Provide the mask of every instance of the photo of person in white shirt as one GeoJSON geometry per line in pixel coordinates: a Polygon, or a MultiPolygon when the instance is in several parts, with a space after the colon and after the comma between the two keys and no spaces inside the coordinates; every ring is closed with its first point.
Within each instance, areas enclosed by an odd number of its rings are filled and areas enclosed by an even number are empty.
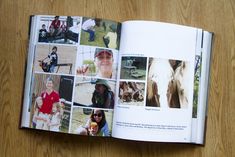
{"type": "Polygon", "coordinates": [[[81,33],[80,44],[82,45],[99,47],[106,48],[115,49],[119,49],[120,35],[121,28],[121,24],[117,22],[108,20],[93,18],[88,18],[84,17],[82,18],[81,29],[81,33]]]}
{"type": "Polygon", "coordinates": [[[91,42],[95,40],[95,26],[99,26],[98,27],[100,26],[100,21],[102,20],[98,19],[89,19],[85,21],[82,25],[82,30],[88,33],[89,33],[89,40],[87,41],[91,42]]]}

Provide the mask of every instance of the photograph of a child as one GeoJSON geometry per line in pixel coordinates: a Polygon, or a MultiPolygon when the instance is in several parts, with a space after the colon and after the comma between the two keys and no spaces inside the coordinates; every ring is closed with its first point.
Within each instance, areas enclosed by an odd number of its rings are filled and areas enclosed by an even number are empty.
{"type": "Polygon", "coordinates": [[[130,105],[143,106],[144,104],[144,97],[145,87],[145,83],[139,82],[134,82],[120,81],[119,84],[119,104],[126,105],[130,105]]]}
{"type": "Polygon", "coordinates": [[[115,95],[114,90],[115,92],[115,84],[116,82],[108,80],[100,79],[89,79],[77,77],[75,86],[74,97],[74,105],[77,106],[82,106],[89,107],[113,109],[114,107],[114,103],[115,95]]]}
{"type": "Polygon", "coordinates": [[[73,112],[71,128],[70,127],[71,133],[82,135],[93,136],[110,136],[111,134],[112,128],[112,115],[114,113],[110,110],[90,109],[77,107],[73,107],[73,112]]]}
{"type": "Polygon", "coordinates": [[[126,57],[122,57],[121,62],[121,72],[120,78],[123,79],[143,80],[147,79],[146,78],[146,73],[147,57],[141,57],[125,56],[126,57]]]}
{"type": "Polygon", "coordinates": [[[83,46],[81,46],[78,53],[77,59],[76,72],[78,76],[87,76],[99,78],[116,79],[117,67],[117,62],[118,52],[115,50],[106,49],[93,47],[83,46]]]}
{"type": "Polygon", "coordinates": [[[75,46],[70,46],[50,44],[37,44],[36,47],[35,54],[34,65],[35,71],[40,72],[54,73],[69,74],[74,74],[75,72],[75,65],[77,53],[77,47],[75,46]]]}
{"type": "Polygon", "coordinates": [[[172,60],[153,58],[149,58],[148,72],[147,85],[146,106],[157,107],[180,108],[187,108],[188,106],[188,95],[189,87],[187,86],[187,82],[189,79],[190,74],[189,67],[189,62],[185,61],[177,60],[172,60]]]}
{"type": "Polygon", "coordinates": [[[42,16],[40,19],[39,26],[40,24],[40,28],[38,32],[38,42],[51,43],[70,44],[76,44],[78,41],[79,33],[81,29],[81,23],[80,25],[81,19],[82,18],[75,16],[77,17],[65,16],[42,16]]]}
{"type": "Polygon", "coordinates": [[[69,76],[50,75],[42,74],[35,74],[33,85],[32,94],[32,104],[30,110],[31,115],[30,122],[31,128],[54,131],[59,132],[68,132],[70,114],[71,106],[72,91],[73,83],[73,77],[69,76]],[[66,90],[70,90],[70,93],[66,92],[64,92],[64,86],[66,86],[66,90]],[[66,81],[69,80],[69,83],[66,81]]]}
{"type": "Polygon", "coordinates": [[[81,29],[82,27],[81,35],[81,39],[80,44],[83,45],[87,45],[100,47],[104,47],[114,49],[119,49],[120,35],[121,28],[121,24],[116,22],[102,19],[95,18],[91,18],[83,17],[82,24],[81,29]]]}

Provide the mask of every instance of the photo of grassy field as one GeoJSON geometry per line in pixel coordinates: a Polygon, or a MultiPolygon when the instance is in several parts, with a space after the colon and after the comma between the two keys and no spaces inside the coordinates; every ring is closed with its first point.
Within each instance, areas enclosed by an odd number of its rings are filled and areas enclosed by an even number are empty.
{"type": "MultiPolygon", "coordinates": [[[[103,37],[109,32],[111,32],[110,26],[113,25],[115,25],[117,28],[118,23],[114,21],[106,20],[102,19],[100,23],[100,26],[95,26],[95,40],[93,41],[89,41],[89,33],[86,32],[82,30],[81,33],[81,35],[80,44],[83,45],[95,46],[102,47],[106,47],[103,41],[103,37]]],[[[83,17],[83,22],[89,19],[90,18],[83,17]]],[[[117,39],[117,43],[119,46],[119,39],[117,39]]]]}

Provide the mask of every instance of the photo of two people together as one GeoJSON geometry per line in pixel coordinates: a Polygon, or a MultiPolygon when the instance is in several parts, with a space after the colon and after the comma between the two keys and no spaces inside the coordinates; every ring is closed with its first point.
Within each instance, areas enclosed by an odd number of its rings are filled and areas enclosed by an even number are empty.
{"type": "Polygon", "coordinates": [[[83,17],[82,26],[81,25],[82,30],[81,35],[81,39],[80,44],[83,45],[95,46],[108,48],[115,49],[119,49],[120,35],[121,28],[121,24],[116,22],[102,19],[96,18],[89,18],[83,17]]]}
{"type": "Polygon", "coordinates": [[[95,109],[91,110],[91,113],[87,115],[83,113],[81,113],[83,109],[81,108],[76,108],[73,113],[73,120],[80,119],[81,123],[72,123],[72,127],[74,130],[72,129],[72,132],[76,134],[82,135],[97,136],[110,136],[111,133],[110,122],[112,116],[110,115],[112,114],[107,111],[102,110],[98,109],[95,109]]]}

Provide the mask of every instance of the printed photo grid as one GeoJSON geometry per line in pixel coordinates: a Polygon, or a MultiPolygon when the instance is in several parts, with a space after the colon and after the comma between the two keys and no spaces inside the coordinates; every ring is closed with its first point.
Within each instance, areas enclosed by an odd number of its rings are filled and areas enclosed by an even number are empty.
{"type": "Polygon", "coordinates": [[[117,85],[119,87],[118,94],[118,105],[127,105],[134,106],[151,107],[164,108],[179,109],[183,109],[188,107],[188,92],[187,81],[190,75],[189,72],[189,66],[190,66],[188,61],[175,60],[158,58],[149,57],[131,56],[121,56],[121,64],[120,79],[117,85]]]}
{"type": "Polygon", "coordinates": [[[94,18],[90,18],[74,16],[40,16],[38,23],[36,37],[36,43],[34,51],[33,74],[30,99],[31,105],[29,106],[30,118],[30,127],[37,129],[93,136],[110,136],[112,131],[111,126],[114,105],[117,70],[117,64],[120,35],[120,23],[112,21],[94,18]]]}
{"type": "Polygon", "coordinates": [[[113,111],[115,105],[121,105],[143,107],[150,108],[148,107],[179,109],[183,109],[188,107],[188,93],[187,80],[189,76],[189,62],[185,61],[130,55],[122,55],[118,65],[119,56],[118,52],[120,37],[120,23],[111,21],[93,18],[64,16],[41,16],[37,32],[37,40],[34,51],[35,55],[34,60],[32,86],[30,98],[31,104],[29,108],[30,114],[30,127],[38,129],[92,136],[111,136],[112,117],[113,111]],[[118,71],[118,66],[120,66],[120,75],[117,75],[118,71]]]}

